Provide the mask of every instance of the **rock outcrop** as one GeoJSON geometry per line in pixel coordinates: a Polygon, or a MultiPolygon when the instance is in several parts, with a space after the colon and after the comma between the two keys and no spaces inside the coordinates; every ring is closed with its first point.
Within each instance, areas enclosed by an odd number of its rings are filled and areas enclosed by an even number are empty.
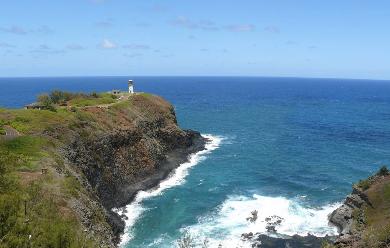
{"type": "Polygon", "coordinates": [[[262,234],[257,236],[256,240],[252,242],[252,247],[265,248],[301,248],[305,247],[316,248],[321,248],[323,243],[326,241],[331,242],[333,238],[328,236],[324,237],[317,237],[313,235],[301,236],[297,235],[289,236],[284,235],[277,237],[273,237],[266,235],[262,234]]]}
{"type": "Polygon", "coordinates": [[[362,208],[363,205],[366,204],[371,207],[371,204],[367,196],[363,191],[356,187],[353,187],[352,193],[346,197],[346,199],[342,205],[331,213],[329,217],[329,221],[333,224],[338,227],[341,236],[346,235],[351,235],[353,232],[352,228],[353,222],[353,215],[355,210],[362,208]]]}
{"type": "Polygon", "coordinates": [[[105,210],[107,220],[112,227],[116,243],[124,228],[124,221],[110,209],[115,208],[120,208],[130,203],[138,191],[152,188],[168,176],[170,172],[186,161],[189,155],[204,149],[206,140],[197,132],[190,130],[183,130],[178,127],[176,117],[172,106],[157,96],[134,96],[131,100],[131,105],[107,110],[89,108],[88,111],[99,126],[98,131],[94,124],[88,123],[73,136],[70,143],[61,149],[67,163],[82,174],[83,185],[94,192],[105,210]]]}
{"type": "Polygon", "coordinates": [[[390,174],[385,166],[379,172],[365,180],[363,180],[353,186],[352,193],[347,196],[343,204],[329,215],[329,221],[339,228],[339,235],[334,244],[335,247],[387,247],[390,243],[389,233],[388,215],[389,211],[388,206],[390,200],[387,193],[390,183],[390,174]]]}

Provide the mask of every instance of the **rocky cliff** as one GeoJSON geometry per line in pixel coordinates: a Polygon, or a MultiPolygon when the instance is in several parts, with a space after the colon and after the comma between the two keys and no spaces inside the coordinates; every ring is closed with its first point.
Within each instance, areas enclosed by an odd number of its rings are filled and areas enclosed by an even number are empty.
{"type": "Polygon", "coordinates": [[[362,180],[353,186],[352,193],[346,197],[344,203],[329,216],[329,221],[338,227],[340,235],[334,244],[335,247],[390,247],[390,174],[385,166],[379,172],[365,180],[362,180]]]}
{"type": "MultiPolygon", "coordinates": [[[[100,101],[99,96],[76,95],[79,102],[89,101],[87,106],[56,106],[46,110],[0,110],[0,124],[12,127],[20,133],[20,137],[0,143],[0,151],[10,157],[15,166],[11,168],[9,175],[17,174],[20,179],[20,194],[29,195],[27,205],[43,207],[29,210],[30,219],[36,222],[28,224],[39,226],[43,219],[50,224],[50,218],[45,216],[57,216],[61,223],[58,232],[48,235],[53,237],[54,248],[62,241],[73,247],[77,247],[81,243],[87,247],[115,247],[124,228],[124,221],[111,209],[122,207],[131,202],[138,191],[154,187],[174,169],[187,160],[188,155],[204,149],[206,141],[198,132],[181,129],[178,125],[173,106],[160,97],[148,94],[136,94],[120,98],[109,104],[89,104],[100,101]],[[64,238],[64,224],[68,233],[75,231],[78,240],[69,236],[64,238]],[[38,191],[30,192],[36,185],[40,186],[38,191]],[[52,208],[46,208],[49,204],[52,208]]],[[[52,244],[41,240],[38,228],[33,228],[20,238],[31,236],[29,243],[37,239],[42,247],[52,244]]],[[[16,199],[9,204],[14,204],[16,209],[20,209],[20,200],[16,199]]],[[[8,236],[14,233],[14,226],[6,230],[8,236]]],[[[10,220],[16,216],[10,215],[10,220]]],[[[47,234],[52,232],[49,228],[47,234]]],[[[107,98],[111,97],[103,94],[107,98]]]]}
{"type": "MultiPolygon", "coordinates": [[[[257,233],[246,233],[242,234],[242,239],[251,243],[252,247],[285,247],[298,248],[302,247],[335,248],[385,248],[390,247],[390,171],[385,167],[383,167],[374,175],[365,180],[362,180],[355,184],[351,193],[346,198],[342,205],[329,215],[329,222],[337,227],[339,231],[339,235],[335,237],[331,236],[317,237],[310,235],[304,237],[296,235],[293,236],[281,235],[277,233],[278,225],[284,220],[276,216],[266,219],[268,235],[257,233]]],[[[252,212],[252,216],[247,219],[252,221],[256,221],[258,213],[252,212]]]]}
{"type": "Polygon", "coordinates": [[[129,203],[138,191],[154,187],[174,169],[187,160],[188,155],[204,149],[205,141],[198,132],[187,130],[182,130],[178,127],[176,117],[172,106],[159,97],[148,95],[142,96],[132,96],[131,104],[109,109],[93,108],[88,108],[87,111],[97,118],[98,123],[105,121],[104,130],[88,130],[93,128],[89,122],[78,134],[73,137],[70,143],[63,148],[62,154],[73,168],[80,170],[87,180],[84,183],[97,194],[100,201],[107,211],[109,216],[109,220],[116,236],[123,232],[123,223],[116,214],[111,211],[112,208],[122,207],[129,203]]]}

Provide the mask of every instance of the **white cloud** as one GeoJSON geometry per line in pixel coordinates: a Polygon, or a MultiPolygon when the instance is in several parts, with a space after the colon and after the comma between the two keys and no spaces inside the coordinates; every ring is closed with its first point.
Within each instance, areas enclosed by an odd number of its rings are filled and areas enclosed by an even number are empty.
{"type": "Polygon", "coordinates": [[[172,25],[184,28],[191,29],[200,29],[206,31],[217,31],[220,29],[219,28],[214,22],[209,20],[195,21],[189,19],[189,18],[182,16],[178,16],[175,20],[171,21],[171,23],[172,25]]]}
{"type": "Polygon", "coordinates": [[[279,27],[275,26],[268,26],[263,29],[266,31],[272,33],[280,33],[280,31],[279,27]]]}
{"type": "Polygon", "coordinates": [[[77,44],[70,44],[66,46],[66,49],[73,50],[84,50],[85,48],[84,46],[77,44]]]}
{"type": "Polygon", "coordinates": [[[148,50],[152,48],[148,45],[144,44],[126,44],[128,45],[124,45],[123,48],[129,49],[140,50],[148,50]]]}
{"type": "Polygon", "coordinates": [[[231,25],[227,27],[227,31],[228,30],[232,32],[250,32],[255,30],[255,26],[251,24],[245,24],[241,25],[231,25]]]}
{"type": "Polygon", "coordinates": [[[101,44],[101,46],[100,44],[101,48],[108,49],[113,49],[117,47],[117,45],[113,42],[107,39],[104,39],[101,44]]]}
{"type": "Polygon", "coordinates": [[[11,48],[15,47],[15,46],[8,43],[2,42],[0,42],[0,48],[11,48]]]}
{"type": "Polygon", "coordinates": [[[111,28],[113,25],[113,23],[112,19],[108,19],[106,20],[100,21],[95,23],[95,26],[102,28],[111,28]]]}
{"type": "Polygon", "coordinates": [[[12,26],[8,27],[0,27],[0,31],[8,33],[16,34],[20,35],[24,35],[28,33],[29,32],[25,29],[21,27],[17,26],[12,26]]]}

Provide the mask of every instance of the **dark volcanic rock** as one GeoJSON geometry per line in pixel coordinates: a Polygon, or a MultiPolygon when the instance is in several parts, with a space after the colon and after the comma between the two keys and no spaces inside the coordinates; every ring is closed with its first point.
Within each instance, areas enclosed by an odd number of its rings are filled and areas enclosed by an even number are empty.
{"type": "Polygon", "coordinates": [[[205,149],[206,139],[197,132],[190,130],[183,130],[178,127],[175,114],[171,105],[157,97],[148,97],[134,96],[132,106],[113,110],[87,109],[102,120],[91,124],[87,123],[80,129],[76,129],[69,144],[62,149],[62,153],[69,164],[82,175],[79,179],[84,187],[94,194],[98,200],[104,207],[107,221],[112,226],[112,231],[116,237],[114,242],[118,242],[120,234],[124,231],[124,220],[110,209],[123,207],[131,202],[138,191],[149,189],[158,185],[160,181],[164,179],[177,167],[188,160],[188,155],[205,149]]]}
{"type": "Polygon", "coordinates": [[[354,187],[352,193],[346,197],[346,199],[342,205],[331,213],[329,217],[329,221],[333,224],[338,227],[340,235],[352,235],[353,214],[354,210],[361,208],[365,204],[372,206],[368,199],[366,195],[358,188],[354,187]]]}
{"type": "Polygon", "coordinates": [[[331,241],[334,239],[331,237],[317,237],[309,234],[308,236],[301,236],[297,235],[291,236],[271,237],[266,235],[259,235],[253,243],[252,247],[271,248],[301,248],[305,247],[316,248],[321,248],[323,241],[331,241]]]}

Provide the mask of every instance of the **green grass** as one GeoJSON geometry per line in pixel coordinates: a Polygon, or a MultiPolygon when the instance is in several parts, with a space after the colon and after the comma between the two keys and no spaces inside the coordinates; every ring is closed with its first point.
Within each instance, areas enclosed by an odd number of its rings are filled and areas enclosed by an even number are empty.
{"type": "Polygon", "coordinates": [[[384,166],[380,168],[380,169],[375,175],[371,176],[364,180],[360,180],[357,184],[354,185],[363,190],[365,190],[369,189],[371,185],[372,185],[375,180],[375,177],[378,176],[386,176],[390,174],[390,173],[387,167],[385,166],[384,166]]]}
{"type": "Polygon", "coordinates": [[[71,176],[67,176],[64,181],[63,184],[63,189],[65,194],[68,194],[74,197],[77,197],[79,193],[80,189],[81,191],[81,186],[79,182],[75,177],[71,176]]]}
{"type": "Polygon", "coordinates": [[[99,97],[78,97],[69,101],[69,103],[71,106],[80,107],[92,106],[108,104],[115,103],[116,101],[116,97],[111,94],[107,93],[103,93],[96,95],[99,97]]]}
{"type": "Polygon", "coordinates": [[[388,201],[389,203],[390,201],[390,183],[388,186],[387,184],[384,188],[383,193],[384,200],[388,201]]]}
{"type": "MultiPolygon", "coordinates": [[[[33,136],[17,137],[15,139],[0,143],[0,248],[39,247],[65,247],[70,248],[83,247],[88,248],[97,247],[92,241],[87,239],[84,234],[78,221],[72,216],[68,216],[61,213],[61,209],[59,205],[57,193],[47,189],[48,185],[59,182],[49,177],[41,177],[27,187],[19,184],[19,179],[18,168],[25,164],[26,159],[37,158],[43,154],[41,150],[47,145],[44,139],[33,136]]],[[[75,178],[68,177],[63,181],[69,194],[76,194],[77,190],[81,187],[75,178]]]]}
{"type": "Polygon", "coordinates": [[[153,97],[154,95],[150,93],[146,93],[142,92],[142,93],[137,94],[144,97],[153,97]]]}
{"type": "MultiPolygon", "coordinates": [[[[363,210],[363,214],[366,220],[365,228],[363,234],[363,243],[364,247],[389,247],[386,245],[390,244],[390,184],[390,180],[385,178],[389,176],[389,172],[386,167],[382,167],[379,172],[375,175],[376,179],[371,181],[370,189],[366,191],[371,203],[373,207],[366,206],[363,210]]],[[[355,217],[353,221],[356,221],[355,217]]]]}
{"type": "Polygon", "coordinates": [[[39,168],[38,162],[41,158],[47,156],[47,153],[45,153],[43,147],[47,146],[47,141],[41,137],[27,136],[21,136],[11,140],[0,141],[0,151],[5,153],[14,155],[17,159],[18,163],[14,164],[17,166],[14,169],[18,171],[35,171],[39,168]]]}
{"type": "Polygon", "coordinates": [[[16,110],[10,110],[9,113],[13,117],[8,120],[10,126],[14,127],[18,131],[25,134],[32,133],[43,130],[51,126],[65,123],[72,119],[73,113],[63,109],[56,112],[54,112],[47,110],[31,110],[20,109],[16,110]]]}
{"type": "Polygon", "coordinates": [[[0,143],[0,149],[4,151],[10,152],[15,154],[33,157],[39,157],[43,154],[42,151],[43,146],[47,144],[46,140],[44,138],[31,136],[19,136],[21,137],[17,137],[14,139],[10,140],[0,143]]]}
{"type": "MultiPolygon", "coordinates": [[[[4,125],[8,125],[20,132],[21,136],[10,140],[0,140],[0,248],[7,247],[98,247],[86,238],[79,223],[75,217],[75,212],[70,208],[69,199],[86,197],[86,190],[74,176],[58,151],[58,147],[65,144],[75,138],[91,139],[97,132],[106,131],[110,128],[116,127],[118,120],[135,118],[144,111],[152,117],[158,118],[164,114],[170,114],[167,102],[150,94],[133,95],[128,101],[117,101],[115,96],[107,93],[102,94],[79,94],[69,95],[72,99],[66,102],[74,108],[70,109],[61,106],[64,102],[55,105],[57,111],[41,110],[28,110],[22,109],[14,110],[0,109],[0,130],[4,125]],[[109,112],[102,116],[101,112],[82,108],[81,107],[98,105],[116,103],[106,110],[109,112]],[[49,168],[49,173],[44,175],[40,173],[40,168],[49,168]],[[24,214],[24,206],[25,200],[27,205],[27,215],[24,214]],[[31,239],[27,238],[31,235],[31,239]]],[[[107,225],[105,214],[99,207],[92,207],[92,222],[107,225]]],[[[102,237],[96,237],[97,242],[102,237]]]]}

